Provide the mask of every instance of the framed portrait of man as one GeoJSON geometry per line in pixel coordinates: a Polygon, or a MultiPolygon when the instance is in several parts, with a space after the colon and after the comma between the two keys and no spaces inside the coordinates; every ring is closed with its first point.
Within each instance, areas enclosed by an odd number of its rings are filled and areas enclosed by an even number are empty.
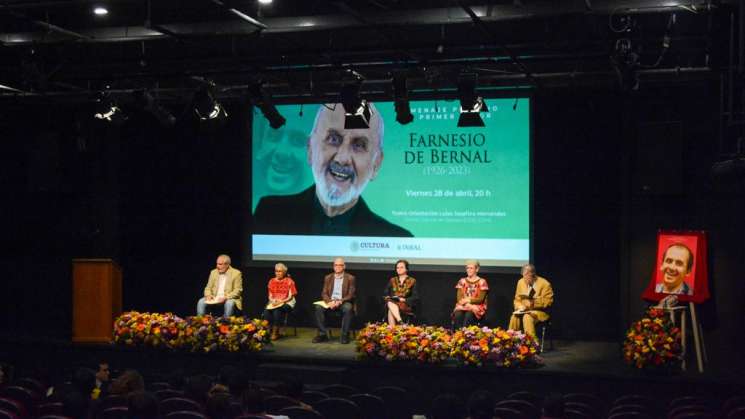
{"type": "Polygon", "coordinates": [[[670,295],[676,295],[680,301],[702,302],[709,297],[708,286],[706,251],[706,234],[702,231],[659,231],[657,237],[657,246],[654,271],[649,285],[642,296],[646,299],[658,301],[670,295]]]}

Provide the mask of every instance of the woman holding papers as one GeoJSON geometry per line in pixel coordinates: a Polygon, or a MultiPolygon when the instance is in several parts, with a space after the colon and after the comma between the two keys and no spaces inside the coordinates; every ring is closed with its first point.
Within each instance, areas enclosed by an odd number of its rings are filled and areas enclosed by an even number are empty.
{"type": "Polygon", "coordinates": [[[489,287],[485,279],[478,276],[480,265],[477,260],[468,260],[466,263],[466,272],[467,276],[459,280],[455,288],[457,289],[456,304],[453,313],[453,325],[454,329],[462,328],[474,323],[485,315],[487,308],[487,295],[489,287]]]}
{"type": "Polygon", "coordinates": [[[392,326],[402,322],[402,314],[410,316],[413,315],[413,308],[419,300],[416,279],[408,275],[409,262],[405,260],[398,260],[395,266],[396,272],[396,276],[390,278],[384,292],[384,298],[386,305],[388,324],[392,326]]]}
{"type": "Polygon", "coordinates": [[[279,339],[280,335],[279,325],[281,321],[281,316],[293,310],[296,302],[295,297],[297,293],[296,285],[287,273],[288,269],[282,262],[275,265],[275,277],[271,278],[268,283],[268,302],[263,313],[262,318],[270,322],[271,334],[270,339],[275,340],[279,339]]]}

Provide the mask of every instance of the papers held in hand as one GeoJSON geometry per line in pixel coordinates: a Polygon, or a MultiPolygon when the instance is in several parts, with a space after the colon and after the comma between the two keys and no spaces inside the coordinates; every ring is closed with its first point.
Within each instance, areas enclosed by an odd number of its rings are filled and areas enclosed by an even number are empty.
{"type": "Polygon", "coordinates": [[[400,301],[400,297],[398,296],[384,296],[383,298],[386,300],[395,301],[397,302],[400,301]]]}
{"type": "Polygon", "coordinates": [[[281,302],[277,303],[270,302],[266,304],[266,309],[270,309],[268,310],[274,309],[280,307],[284,305],[285,304],[281,302]]]}
{"type": "Polygon", "coordinates": [[[329,306],[325,301],[321,300],[320,300],[313,303],[314,305],[318,305],[328,310],[329,306]]]}

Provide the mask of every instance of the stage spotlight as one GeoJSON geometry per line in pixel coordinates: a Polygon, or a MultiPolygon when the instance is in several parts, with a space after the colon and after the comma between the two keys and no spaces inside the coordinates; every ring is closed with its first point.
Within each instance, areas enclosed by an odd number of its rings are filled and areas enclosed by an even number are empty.
{"type": "Polygon", "coordinates": [[[345,129],[365,129],[369,128],[370,115],[370,110],[366,100],[360,98],[359,93],[362,80],[358,77],[357,79],[342,86],[340,94],[341,98],[341,102],[345,111],[345,129]]]}
{"type": "Polygon", "coordinates": [[[102,92],[96,100],[96,109],[94,115],[95,119],[106,121],[116,125],[119,125],[126,121],[128,118],[114,100],[110,96],[107,92],[102,92]]]}
{"type": "Polygon", "coordinates": [[[403,125],[407,124],[413,121],[413,115],[411,114],[410,105],[408,98],[407,82],[406,77],[402,74],[394,74],[393,80],[394,102],[397,123],[398,122],[403,125]]]}
{"type": "Polygon", "coordinates": [[[460,116],[457,125],[459,127],[482,127],[485,126],[479,112],[488,112],[487,107],[482,97],[476,95],[475,90],[477,79],[477,74],[473,73],[462,73],[459,77],[457,86],[460,103],[460,116]]]}
{"type": "Polygon", "coordinates": [[[271,95],[263,89],[263,84],[259,81],[250,85],[248,90],[251,102],[257,107],[258,107],[273,129],[277,129],[281,127],[286,123],[286,119],[280,114],[273,102],[271,95]]]}
{"type": "Polygon", "coordinates": [[[222,105],[215,99],[213,91],[215,85],[211,82],[207,82],[205,85],[198,89],[194,96],[193,104],[195,113],[200,120],[203,121],[213,120],[221,118],[226,118],[228,115],[222,105]]]}
{"type": "Polygon", "coordinates": [[[167,109],[161,106],[151,93],[146,90],[133,91],[134,102],[141,108],[152,115],[165,127],[171,127],[175,125],[176,119],[167,109]]]}

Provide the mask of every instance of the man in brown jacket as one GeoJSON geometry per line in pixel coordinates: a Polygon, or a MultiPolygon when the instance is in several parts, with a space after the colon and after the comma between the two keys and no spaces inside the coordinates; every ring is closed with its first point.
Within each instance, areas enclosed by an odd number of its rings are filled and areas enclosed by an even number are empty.
{"type": "Polygon", "coordinates": [[[341,312],[342,317],[341,332],[341,344],[349,344],[349,330],[354,313],[355,285],[355,277],[345,272],[345,263],[343,258],[335,258],[333,265],[333,272],[325,276],[323,290],[321,294],[322,300],[315,303],[315,316],[318,329],[318,335],[313,339],[313,343],[325,342],[329,340],[328,334],[328,330],[325,325],[325,316],[328,311],[332,311],[341,312]]]}

